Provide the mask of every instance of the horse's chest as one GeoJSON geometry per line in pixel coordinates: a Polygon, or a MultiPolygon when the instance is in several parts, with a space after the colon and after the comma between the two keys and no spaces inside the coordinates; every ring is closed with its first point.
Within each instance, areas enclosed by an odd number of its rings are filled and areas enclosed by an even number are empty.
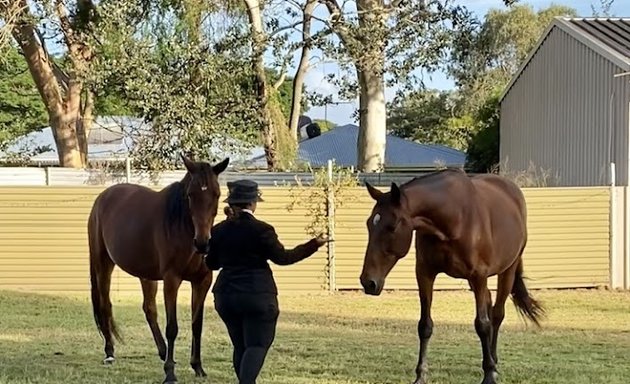
{"type": "Polygon", "coordinates": [[[435,241],[431,241],[419,242],[417,246],[418,256],[421,267],[428,268],[435,273],[444,273],[455,278],[467,278],[471,269],[466,257],[460,250],[458,244],[451,242],[435,241]]]}

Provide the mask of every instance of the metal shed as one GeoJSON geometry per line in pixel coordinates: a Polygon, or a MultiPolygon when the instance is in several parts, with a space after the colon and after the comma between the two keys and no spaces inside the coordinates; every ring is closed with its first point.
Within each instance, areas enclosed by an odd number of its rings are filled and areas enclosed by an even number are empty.
{"type": "Polygon", "coordinates": [[[627,186],[630,179],[630,127],[629,114],[630,92],[630,19],[608,18],[557,18],[551,23],[502,94],[500,100],[500,157],[502,164],[512,171],[526,170],[531,166],[548,170],[556,176],[555,185],[568,186],[585,186],[606,185],[611,182],[611,169],[615,169],[616,184],[627,186]]]}

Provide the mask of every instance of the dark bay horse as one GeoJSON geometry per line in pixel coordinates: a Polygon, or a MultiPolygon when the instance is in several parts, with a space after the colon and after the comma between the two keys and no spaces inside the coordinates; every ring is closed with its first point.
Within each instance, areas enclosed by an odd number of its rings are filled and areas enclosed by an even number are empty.
{"type": "Polygon", "coordinates": [[[112,315],[110,296],[111,275],[115,264],[124,271],[140,279],[144,298],[143,309],[160,357],[164,361],[165,383],[177,383],[174,371],[174,345],[178,332],[176,308],[178,291],[182,281],[190,281],[192,289],[192,343],[190,363],[197,376],[206,377],[200,358],[200,347],[203,317],[203,305],[212,280],[212,273],[203,262],[203,254],[208,252],[209,234],[217,214],[220,191],[218,175],[226,169],[229,158],[213,166],[204,162],[195,162],[182,156],[187,172],[183,179],[157,192],[141,185],[127,184],[117,184],[106,189],[95,198],[88,222],[88,235],[90,255],[91,296],[96,324],[105,339],[105,363],[114,363],[114,351],[113,336],[120,340],[112,315]],[[156,295],[159,280],[163,280],[163,288],[166,316],[166,344],[157,321],[156,295]]]}
{"type": "Polygon", "coordinates": [[[367,221],[369,237],[360,281],[366,294],[379,295],[384,287],[385,278],[399,259],[405,256],[410,249],[413,232],[416,231],[416,274],[419,291],[421,312],[418,328],[420,342],[415,384],[427,384],[427,348],[433,327],[431,308],[434,282],[438,273],[445,273],[453,278],[466,279],[474,293],[476,305],[475,329],[479,337],[482,349],[484,378],[481,384],[495,384],[497,377],[497,342],[499,330],[505,314],[505,303],[510,293],[519,312],[537,325],[544,314],[544,308],[530,296],[524,282],[522,254],[527,241],[526,206],[523,194],[515,184],[499,176],[488,174],[469,177],[462,171],[448,169],[411,180],[399,187],[393,182],[389,192],[384,193],[366,183],[369,193],[376,203],[367,221]],[[494,307],[487,283],[488,277],[498,274],[498,286],[494,307]]]}

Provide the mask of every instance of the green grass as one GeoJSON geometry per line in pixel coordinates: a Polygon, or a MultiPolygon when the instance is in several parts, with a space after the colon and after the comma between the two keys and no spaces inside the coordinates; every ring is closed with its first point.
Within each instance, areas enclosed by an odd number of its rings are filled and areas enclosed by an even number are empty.
{"type": "MultiPolygon", "coordinates": [[[[298,384],[363,383],[411,383],[417,358],[417,335],[418,302],[415,293],[386,293],[377,298],[355,293],[331,295],[280,296],[282,311],[275,342],[258,383],[298,384]]],[[[64,297],[0,292],[0,383],[162,383],[162,368],[142,312],[139,297],[114,300],[114,314],[126,340],[125,344],[117,345],[115,366],[103,366],[102,341],[95,328],[88,297],[64,297]]],[[[627,384],[630,379],[630,294],[600,290],[584,291],[536,291],[532,293],[548,307],[548,315],[541,330],[523,324],[509,300],[499,343],[500,383],[586,383],[627,384]]],[[[474,301],[470,292],[436,292],[433,312],[435,324],[434,333],[429,349],[430,378],[432,383],[479,383],[481,379],[480,346],[473,327],[474,301]]],[[[176,349],[177,373],[181,383],[235,383],[230,363],[231,348],[223,325],[212,308],[212,297],[208,296],[201,358],[209,377],[204,380],[195,379],[188,363],[190,343],[190,311],[188,306],[179,306],[180,332],[176,349]]],[[[160,323],[164,330],[163,310],[160,306],[160,323]]],[[[180,303],[189,303],[188,298],[182,296],[180,303]]]]}

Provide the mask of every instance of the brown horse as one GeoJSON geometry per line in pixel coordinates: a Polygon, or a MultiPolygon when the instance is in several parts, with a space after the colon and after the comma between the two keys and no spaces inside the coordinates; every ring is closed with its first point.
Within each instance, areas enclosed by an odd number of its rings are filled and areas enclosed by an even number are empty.
{"type": "Polygon", "coordinates": [[[383,289],[385,279],[398,260],[406,255],[411,245],[413,231],[416,231],[416,274],[419,291],[421,311],[418,329],[420,342],[415,384],[425,384],[427,380],[427,346],[432,333],[431,307],[434,282],[438,273],[445,273],[452,277],[467,280],[475,296],[476,308],[475,329],[479,337],[482,349],[484,378],[482,384],[496,383],[497,343],[499,329],[504,317],[506,299],[511,294],[519,312],[537,324],[544,311],[541,305],[530,296],[524,283],[522,255],[527,240],[526,205],[521,191],[515,184],[499,176],[487,174],[470,177],[458,170],[444,170],[417,178],[399,187],[393,183],[389,192],[384,193],[366,184],[369,193],[376,203],[367,221],[369,239],[360,280],[366,294],[379,295],[383,289]],[[498,287],[494,307],[487,283],[488,277],[498,274],[498,287]]]}
{"type": "Polygon", "coordinates": [[[144,298],[143,309],[157,347],[160,358],[164,361],[165,383],[173,383],[177,381],[174,371],[174,345],[178,332],[176,309],[178,291],[182,281],[190,281],[192,289],[192,329],[193,333],[190,363],[197,376],[206,377],[200,358],[200,347],[203,317],[203,305],[212,280],[212,273],[203,262],[203,254],[208,252],[209,234],[217,214],[220,191],[218,175],[226,169],[229,158],[213,166],[204,162],[194,162],[182,155],[187,172],[183,179],[159,191],[132,184],[118,184],[105,189],[95,200],[88,222],[88,233],[90,256],[91,295],[95,320],[98,328],[105,340],[105,363],[114,363],[114,351],[113,336],[120,340],[112,315],[110,296],[111,275],[115,265],[130,274],[140,279],[144,298]],[[166,344],[157,321],[156,293],[159,280],[163,280],[163,290],[166,314],[166,344]]]}

